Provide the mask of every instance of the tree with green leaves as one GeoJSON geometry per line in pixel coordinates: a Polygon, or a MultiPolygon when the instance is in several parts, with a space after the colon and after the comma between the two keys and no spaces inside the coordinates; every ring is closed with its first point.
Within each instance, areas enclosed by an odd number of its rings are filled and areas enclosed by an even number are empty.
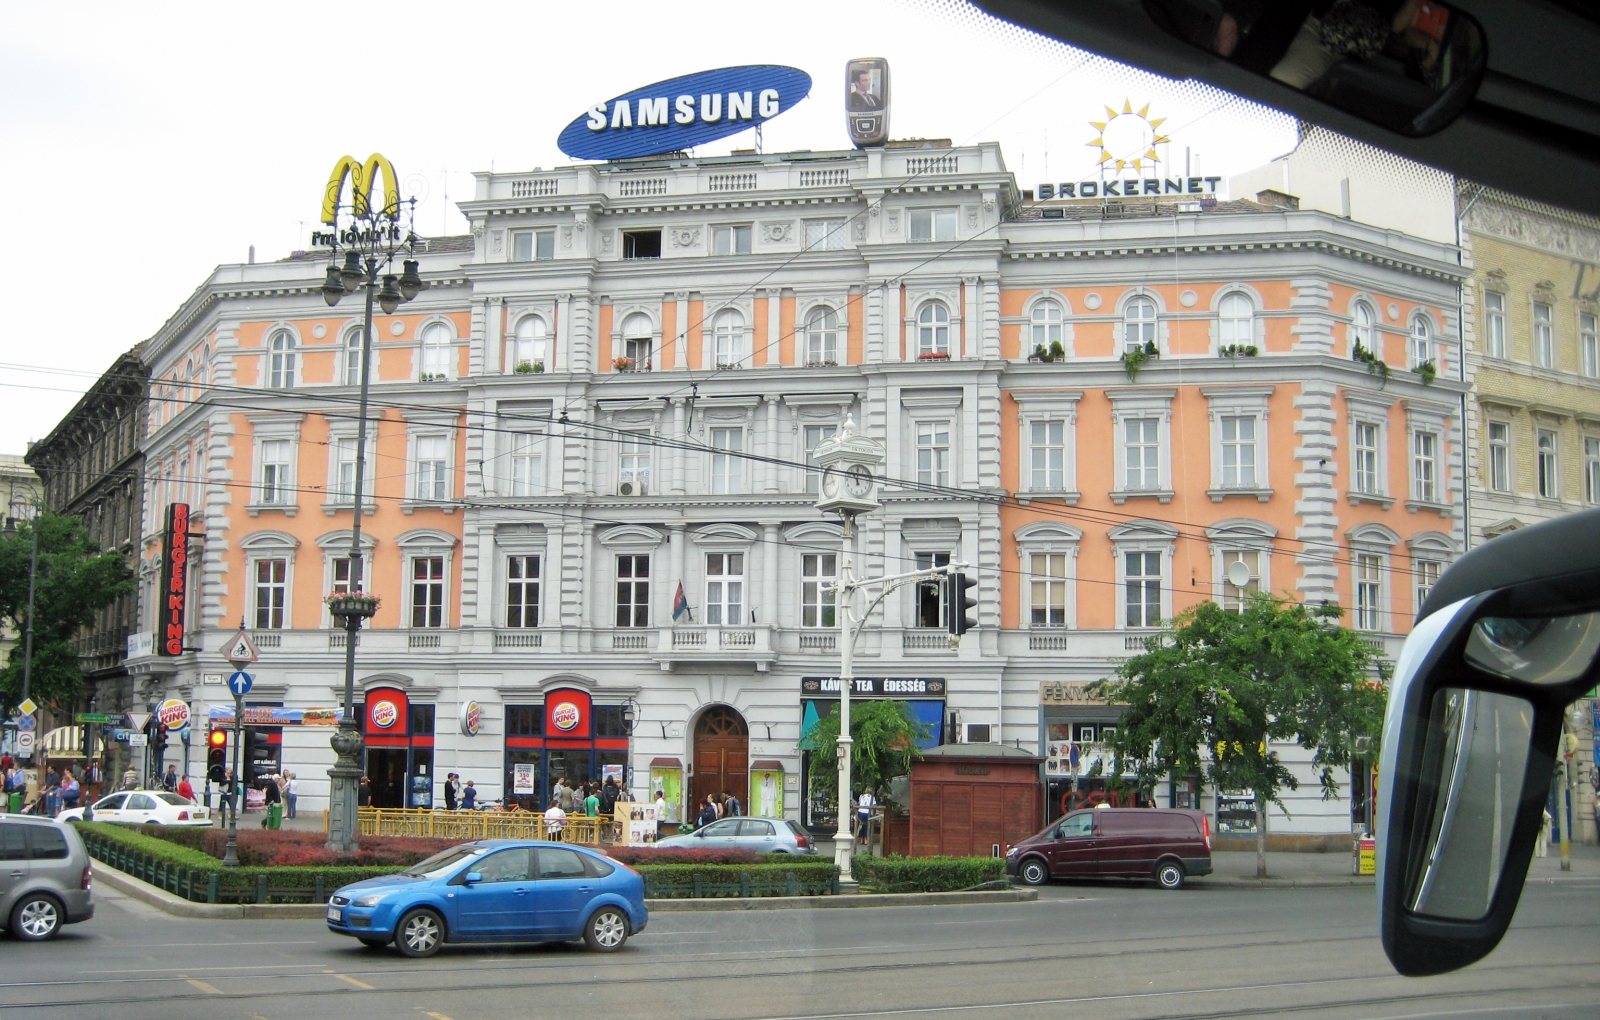
{"type": "MultiPolygon", "coordinates": [[[[851,705],[850,729],[852,738],[852,781],[875,791],[884,791],[893,777],[908,774],[913,760],[923,757],[916,741],[928,739],[930,727],[916,719],[905,702],[894,700],[853,701],[851,705]]],[[[836,709],[822,716],[801,740],[801,748],[831,756],[839,738],[839,716],[836,709]]],[[[810,772],[812,788],[819,793],[837,795],[837,769],[814,766],[810,772]]]]}
{"type": "Polygon", "coordinates": [[[70,707],[83,690],[84,681],[74,640],[80,629],[93,623],[95,614],[135,588],[134,576],[122,553],[100,550],[87,536],[78,518],[45,513],[11,531],[0,533],[0,617],[18,637],[5,666],[0,671],[0,694],[8,707],[20,702],[24,659],[23,636],[27,621],[31,547],[35,527],[39,538],[35,592],[30,696],[42,704],[70,707]]]}
{"type": "Polygon", "coordinates": [[[1096,695],[1127,706],[1109,743],[1114,780],[1129,772],[1147,796],[1164,777],[1197,775],[1218,790],[1249,790],[1255,795],[1257,876],[1265,878],[1267,805],[1275,803],[1282,809],[1281,791],[1298,789],[1298,779],[1271,748],[1273,742],[1295,741],[1312,752],[1324,800],[1338,795],[1337,769],[1348,769],[1358,754],[1375,754],[1386,698],[1387,665],[1354,632],[1338,625],[1338,606],[1310,607],[1265,594],[1250,597],[1241,611],[1231,611],[1209,600],[1182,613],[1164,634],[1147,642],[1145,652],[1121,663],[1115,676],[1090,685],[1096,695]]]}

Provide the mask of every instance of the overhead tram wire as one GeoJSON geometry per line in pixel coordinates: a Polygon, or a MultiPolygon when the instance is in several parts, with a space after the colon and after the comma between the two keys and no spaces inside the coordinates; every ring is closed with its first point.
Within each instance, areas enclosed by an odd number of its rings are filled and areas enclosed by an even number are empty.
{"type": "MultiPolygon", "coordinates": [[[[591,442],[632,443],[664,449],[696,453],[714,452],[752,462],[815,472],[815,466],[804,462],[743,451],[714,451],[700,443],[643,435],[613,426],[555,416],[535,416],[501,412],[463,411],[459,413],[535,425],[590,429],[606,434],[597,436],[573,435],[563,432],[561,437],[591,442]]],[[[1033,499],[1024,504],[1015,494],[999,495],[878,474],[877,481],[928,494],[988,503],[1000,507],[1013,507],[1075,523],[1104,526],[1155,519],[1141,514],[1105,509],[1057,506],[1033,499]]],[[[340,402],[340,395],[321,396],[294,390],[267,390],[226,387],[195,383],[193,388],[208,388],[244,394],[293,395],[323,405],[340,402]]],[[[1249,536],[1253,540],[1277,547],[1288,544],[1354,552],[1350,547],[1340,542],[1325,543],[1279,535],[1270,537],[1249,536]]],[[[449,430],[515,435],[528,435],[526,430],[469,423],[437,426],[449,430]]],[[[167,402],[258,412],[264,409],[258,403],[230,404],[214,401],[187,400],[176,396],[164,398],[167,402]]],[[[1214,541],[1205,531],[1189,523],[1159,520],[1178,531],[1178,537],[1196,541],[1214,541]]],[[[372,402],[371,406],[388,410],[437,410],[437,405],[372,402]]],[[[1323,562],[1354,567],[1356,560],[1335,555],[1323,558],[1323,562]]],[[[1391,574],[1411,574],[1415,572],[1390,565],[1391,574]]],[[[327,417],[346,420],[345,416],[320,411],[327,417]]],[[[1282,555],[1298,555],[1291,549],[1277,549],[1282,555]]],[[[22,384],[1,384],[17,387],[22,384]]]]}

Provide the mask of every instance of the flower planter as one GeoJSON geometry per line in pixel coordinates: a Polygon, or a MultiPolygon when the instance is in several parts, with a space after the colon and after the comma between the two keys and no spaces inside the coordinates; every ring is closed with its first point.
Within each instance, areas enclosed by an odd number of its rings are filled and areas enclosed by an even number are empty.
{"type": "Polygon", "coordinates": [[[329,610],[330,614],[341,619],[373,617],[381,603],[381,597],[359,592],[329,594],[324,600],[329,610]]]}

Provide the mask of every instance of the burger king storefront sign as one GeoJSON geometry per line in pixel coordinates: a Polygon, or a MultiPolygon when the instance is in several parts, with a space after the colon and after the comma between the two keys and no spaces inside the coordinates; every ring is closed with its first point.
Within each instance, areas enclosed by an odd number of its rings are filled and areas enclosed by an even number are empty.
{"type": "Polygon", "coordinates": [[[556,688],[545,692],[543,704],[505,705],[505,795],[529,810],[545,810],[558,778],[571,785],[584,781],[601,782],[609,775],[625,785],[629,741],[620,724],[620,705],[595,705],[589,692],[575,688],[556,688]]]}
{"type": "Polygon", "coordinates": [[[406,691],[395,688],[375,688],[367,691],[363,722],[365,773],[371,780],[372,807],[432,807],[434,773],[433,762],[435,705],[411,703],[406,691]]]}

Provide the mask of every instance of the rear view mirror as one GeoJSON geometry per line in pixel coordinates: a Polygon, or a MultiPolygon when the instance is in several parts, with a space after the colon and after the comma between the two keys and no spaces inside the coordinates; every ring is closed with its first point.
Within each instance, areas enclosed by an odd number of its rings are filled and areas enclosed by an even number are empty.
{"type": "Polygon", "coordinates": [[[1494,540],[1466,555],[1441,578],[1397,661],[1385,719],[1379,771],[1389,791],[1378,821],[1378,897],[1384,950],[1400,974],[1422,976],[1455,970],[1481,959],[1498,944],[1512,920],[1535,848],[1562,732],[1566,707],[1595,685],[1600,663],[1600,510],[1574,514],[1494,540]]]}
{"type": "Polygon", "coordinates": [[[1421,136],[1441,130],[1459,115],[1475,95],[1487,66],[1484,35],[1477,21],[1459,9],[1435,0],[1405,0],[1398,4],[1340,0],[1324,5],[1298,0],[1143,0],[1146,11],[1167,32],[1249,71],[1271,79],[1402,135],[1421,136]]]}

